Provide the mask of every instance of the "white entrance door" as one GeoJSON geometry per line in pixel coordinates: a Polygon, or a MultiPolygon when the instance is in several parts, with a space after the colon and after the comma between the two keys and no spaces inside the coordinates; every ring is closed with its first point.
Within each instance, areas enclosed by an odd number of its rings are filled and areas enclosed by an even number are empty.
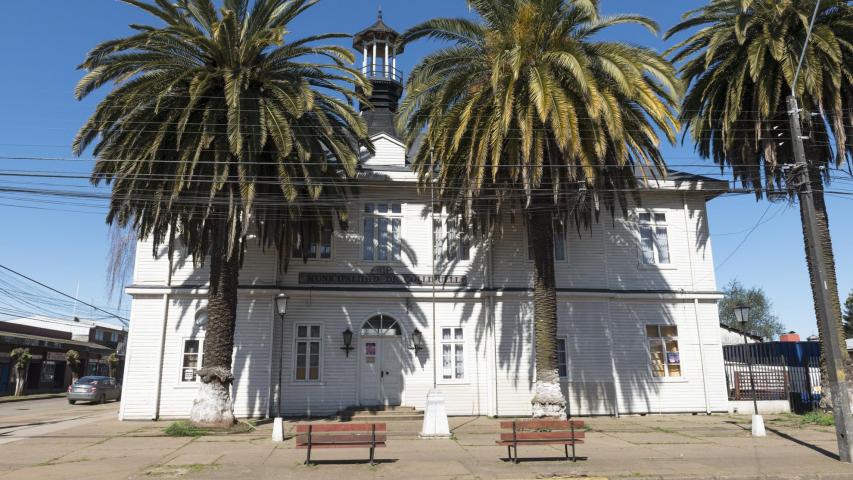
{"type": "Polygon", "coordinates": [[[402,357],[403,351],[401,338],[393,336],[385,337],[365,337],[361,339],[360,358],[361,369],[360,373],[361,393],[360,397],[362,406],[392,406],[401,404],[403,383],[402,374],[402,357]]]}

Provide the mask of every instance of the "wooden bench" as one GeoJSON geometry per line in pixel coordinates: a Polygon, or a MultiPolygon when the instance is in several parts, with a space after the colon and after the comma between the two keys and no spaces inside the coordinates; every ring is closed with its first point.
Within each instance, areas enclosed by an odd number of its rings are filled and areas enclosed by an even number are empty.
{"type": "Polygon", "coordinates": [[[583,421],[567,420],[514,420],[500,422],[500,438],[495,442],[499,445],[507,447],[509,459],[515,463],[519,463],[517,448],[520,445],[543,445],[560,444],[564,445],[566,458],[576,462],[575,445],[579,443],[583,443],[584,433],[582,429],[584,425],[583,421]],[[572,454],[570,458],[568,451],[569,446],[571,446],[572,454]]]}
{"type": "Polygon", "coordinates": [[[306,465],[311,464],[311,449],[334,448],[369,448],[369,464],[374,465],[374,449],[386,446],[386,423],[353,423],[351,424],[300,424],[296,426],[296,449],[307,449],[306,465]]]}

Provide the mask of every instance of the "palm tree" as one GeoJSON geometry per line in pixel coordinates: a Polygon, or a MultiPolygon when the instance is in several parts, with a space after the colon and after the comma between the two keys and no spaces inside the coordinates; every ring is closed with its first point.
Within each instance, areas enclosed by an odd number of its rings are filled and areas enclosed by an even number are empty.
{"type": "MultiPolygon", "coordinates": [[[[853,153],[853,78],[853,9],[846,0],[821,0],[797,85],[793,85],[796,68],[806,38],[809,21],[818,0],[712,0],[707,6],[685,13],[683,21],[665,33],[667,37],[699,27],[686,39],[671,48],[673,62],[680,63],[680,75],[689,88],[683,100],[681,118],[688,128],[698,153],[724,168],[730,167],[736,180],[755,191],[756,197],[794,196],[797,192],[797,178],[791,168],[795,161],[788,132],[786,97],[792,90],[801,101],[811,179],[819,234],[827,258],[828,288],[833,305],[832,319],[843,342],[840,306],[826,206],[823,191],[831,170],[850,160],[853,153]]],[[[827,338],[816,297],[816,267],[806,255],[821,337],[827,338]]],[[[853,364],[847,360],[847,379],[853,379],[853,364]]]]}
{"type": "Polygon", "coordinates": [[[317,45],[317,41],[346,36],[342,34],[324,34],[286,41],[287,25],[318,0],[256,0],[249,10],[249,0],[225,0],[221,11],[209,0],[123,0],[158,18],[163,26],[132,25],[134,35],[96,45],[79,68],[88,71],[77,86],[76,95],[80,100],[109,81],[116,83],[74,139],[73,149],[78,156],[92,143],[97,160],[91,182],[111,184],[113,190],[106,222],[134,228],[139,239],[151,236],[156,247],[168,243],[170,253],[177,236],[196,262],[210,261],[208,313],[200,387],[189,417],[197,423],[231,425],[235,421],[229,394],[240,262],[251,230],[263,246],[274,246],[285,265],[292,246],[302,243],[303,231],[338,220],[345,228],[346,212],[343,201],[328,201],[348,194],[343,178],[355,175],[359,146],[368,143],[366,128],[352,107],[354,85],[369,93],[370,86],[362,75],[348,66],[355,59],[344,47],[317,45]]]}
{"type": "Polygon", "coordinates": [[[594,36],[608,27],[622,23],[639,24],[654,32],[658,26],[647,18],[634,15],[600,17],[597,0],[469,0],[469,4],[480,20],[438,18],[419,24],[403,34],[403,43],[428,38],[450,41],[451,45],[424,58],[413,70],[407,83],[407,96],[401,106],[399,123],[411,145],[421,136],[423,143],[413,163],[422,183],[434,185],[438,201],[467,225],[488,225],[489,234],[497,232],[501,219],[516,210],[524,212],[534,255],[535,379],[533,415],[565,417],[565,400],[560,390],[555,342],[557,322],[554,264],[554,222],[573,221],[578,229],[590,226],[604,205],[612,214],[618,204],[624,213],[630,192],[636,192],[639,176],[665,174],[665,164],[658,149],[658,131],[673,142],[678,126],[674,109],[679,88],[671,64],[651,50],[622,43],[594,40],[594,36]]]}

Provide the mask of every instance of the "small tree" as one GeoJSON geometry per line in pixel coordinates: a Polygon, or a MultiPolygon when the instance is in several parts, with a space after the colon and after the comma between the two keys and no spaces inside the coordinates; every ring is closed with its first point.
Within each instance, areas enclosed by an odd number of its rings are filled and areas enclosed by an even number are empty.
{"type": "Polygon", "coordinates": [[[109,377],[115,377],[115,371],[120,361],[120,359],[117,354],[118,353],[112,352],[106,359],[109,369],[109,377]]]}
{"type": "Polygon", "coordinates": [[[14,348],[11,352],[10,356],[14,363],[14,368],[16,379],[15,396],[23,396],[25,384],[27,367],[31,360],[32,356],[27,348],[14,348]]]}
{"type": "Polygon", "coordinates": [[[79,377],[80,358],[80,354],[75,350],[71,349],[66,352],[66,361],[72,375],[72,383],[76,382],[79,377]]]}
{"type": "Polygon", "coordinates": [[[772,304],[762,289],[758,287],[745,288],[737,279],[733,279],[723,288],[724,297],[720,303],[720,319],[723,324],[734,328],[741,329],[734,312],[734,307],[743,304],[750,306],[749,320],[746,326],[746,332],[770,340],[785,331],[784,327],[772,310],[772,304]]]}
{"type": "Polygon", "coordinates": [[[845,338],[849,339],[853,337],[853,290],[851,290],[844,304],[843,323],[845,338]]]}

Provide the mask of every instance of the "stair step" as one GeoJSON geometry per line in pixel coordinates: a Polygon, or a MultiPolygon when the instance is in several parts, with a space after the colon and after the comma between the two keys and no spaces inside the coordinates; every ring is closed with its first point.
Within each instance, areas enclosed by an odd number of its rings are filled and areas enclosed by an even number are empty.
{"type": "Polygon", "coordinates": [[[412,407],[402,406],[382,406],[380,407],[351,407],[338,412],[337,417],[342,420],[355,421],[376,421],[380,422],[395,421],[423,421],[423,412],[419,411],[412,407]]]}

